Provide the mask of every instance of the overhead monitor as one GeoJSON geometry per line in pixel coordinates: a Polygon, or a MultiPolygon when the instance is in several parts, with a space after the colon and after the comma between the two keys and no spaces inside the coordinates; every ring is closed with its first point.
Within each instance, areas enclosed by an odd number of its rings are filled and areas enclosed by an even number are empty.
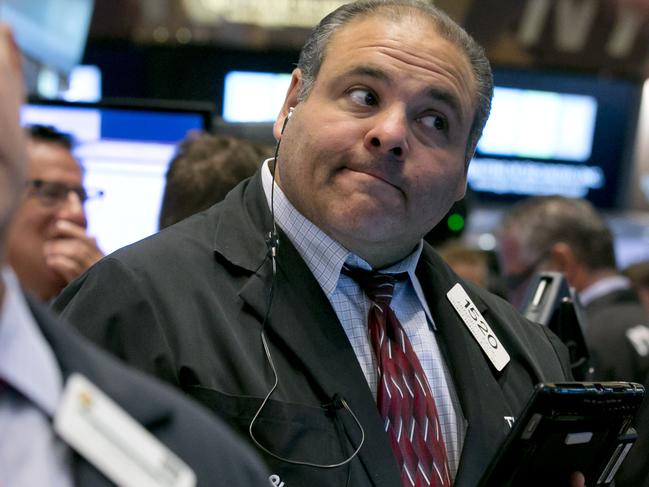
{"type": "Polygon", "coordinates": [[[158,218],[167,167],[175,152],[177,143],[192,129],[208,129],[211,122],[212,114],[208,107],[178,105],[162,107],[130,103],[110,104],[98,104],[41,101],[28,103],[22,109],[21,117],[23,125],[32,124],[52,125],[59,130],[73,135],[77,144],[73,152],[85,169],[84,184],[89,188],[103,190],[103,198],[88,201],[85,208],[89,224],[89,233],[97,238],[100,247],[106,254],[154,233],[158,230],[158,218]]]}
{"type": "Polygon", "coordinates": [[[225,77],[223,97],[223,119],[227,122],[273,122],[277,117],[285,98],[290,83],[291,73],[252,72],[248,71],[230,71],[225,77]]]}
{"type": "Polygon", "coordinates": [[[495,70],[495,89],[491,115],[470,166],[468,176],[470,187],[481,201],[509,202],[527,196],[560,194],[564,196],[586,198],[599,207],[612,208],[624,204],[623,190],[629,167],[640,92],[639,84],[630,81],[583,75],[572,75],[526,71],[495,70]]]}

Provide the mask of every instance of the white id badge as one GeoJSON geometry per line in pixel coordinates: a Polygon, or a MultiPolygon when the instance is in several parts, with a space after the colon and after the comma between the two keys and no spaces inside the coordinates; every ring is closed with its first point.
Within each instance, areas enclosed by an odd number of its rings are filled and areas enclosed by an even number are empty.
{"type": "Polygon", "coordinates": [[[86,378],[79,374],[73,374],[67,379],[62,399],[54,419],[54,430],[66,443],[117,485],[125,487],[194,487],[196,483],[195,474],[185,463],[86,378]]]}
{"type": "Polygon", "coordinates": [[[510,362],[510,356],[496,336],[491,328],[461,285],[458,283],[447,293],[447,297],[464,323],[489,359],[496,370],[500,371],[510,362]]]}

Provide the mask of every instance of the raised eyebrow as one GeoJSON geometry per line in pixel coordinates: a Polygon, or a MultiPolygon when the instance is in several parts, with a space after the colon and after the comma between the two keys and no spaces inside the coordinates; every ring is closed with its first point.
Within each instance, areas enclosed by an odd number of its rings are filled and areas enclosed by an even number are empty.
{"type": "Polygon", "coordinates": [[[449,106],[454,115],[458,120],[462,120],[462,111],[460,102],[458,98],[451,92],[447,90],[436,87],[431,87],[426,91],[426,95],[433,100],[441,102],[449,106]]]}
{"type": "Polygon", "coordinates": [[[336,78],[343,79],[351,77],[360,76],[364,76],[372,78],[391,85],[392,79],[383,70],[370,66],[358,66],[343,73],[336,78]]]}

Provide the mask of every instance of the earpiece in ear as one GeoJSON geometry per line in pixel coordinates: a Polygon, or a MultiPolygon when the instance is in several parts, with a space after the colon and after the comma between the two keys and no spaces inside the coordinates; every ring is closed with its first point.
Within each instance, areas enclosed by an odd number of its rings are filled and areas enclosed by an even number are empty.
{"type": "Polygon", "coordinates": [[[287,116],[286,117],[283,123],[282,128],[280,133],[283,134],[289,119],[290,119],[294,110],[294,107],[289,107],[287,116]]]}

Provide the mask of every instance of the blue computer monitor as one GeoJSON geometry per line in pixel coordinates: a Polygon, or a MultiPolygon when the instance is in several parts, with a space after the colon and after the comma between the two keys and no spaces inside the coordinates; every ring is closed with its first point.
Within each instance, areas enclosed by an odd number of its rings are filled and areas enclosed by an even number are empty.
{"type": "Polygon", "coordinates": [[[102,190],[105,196],[86,202],[86,212],[89,224],[89,233],[97,238],[100,248],[108,253],[156,232],[158,228],[158,218],[167,167],[175,152],[177,144],[192,130],[209,128],[212,116],[209,107],[194,105],[190,106],[177,104],[164,107],[137,103],[105,103],[99,104],[34,101],[23,106],[21,117],[23,125],[32,124],[42,124],[54,126],[59,130],[73,135],[77,144],[73,152],[84,168],[84,183],[86,187],[102,190]]]}

